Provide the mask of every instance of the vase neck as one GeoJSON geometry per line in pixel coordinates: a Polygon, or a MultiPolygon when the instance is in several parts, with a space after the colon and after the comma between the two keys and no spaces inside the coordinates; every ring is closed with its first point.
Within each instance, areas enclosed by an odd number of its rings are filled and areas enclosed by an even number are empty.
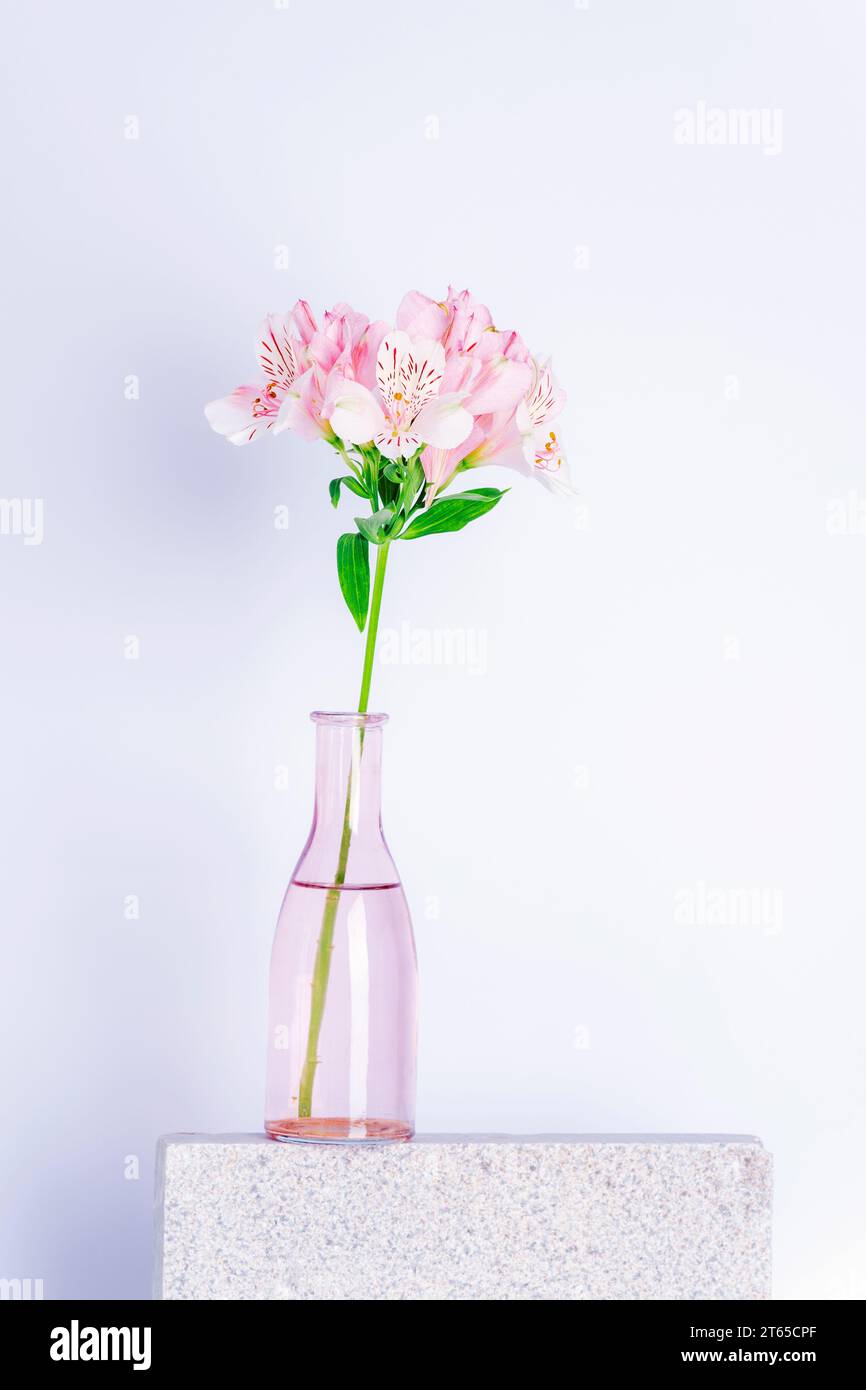
{"type": "Polygon", "coordinates": [[[348,803],[348,821],[352,836],[362,832],[366,834],[381,828],[381,770],[382,726],[361,727],[322,721],[317,723],[316,738],[316,777],[314,822],[320,833],[335,828],[338,834],[342,833],[348,803]]]}
{"type": "Polygon", "coordinates": [[[297,882],[320,886],[379,887],[400,883],[383,835],[381,823],[381,758],[384,715],[312,715],[316,725],[316,777],[314,817],[309,839],[292,878],[297,882]]]}

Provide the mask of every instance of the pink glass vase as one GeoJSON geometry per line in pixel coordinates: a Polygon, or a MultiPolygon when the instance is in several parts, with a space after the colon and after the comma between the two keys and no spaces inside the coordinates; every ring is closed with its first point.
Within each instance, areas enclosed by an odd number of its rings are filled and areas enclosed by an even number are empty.
{"type": "Polygon", "coordinates": [[[313,713],[317,737],[315,805],[311,831],[284,898],[277,925],[271,960],[265,1132],[274,1139],[336,1142],[407,1140],[414,1132],[417,1005],[417,967],[411,920],[398,874],[383,836],[380,812],[381,742],[387,715],[313,713]]]}

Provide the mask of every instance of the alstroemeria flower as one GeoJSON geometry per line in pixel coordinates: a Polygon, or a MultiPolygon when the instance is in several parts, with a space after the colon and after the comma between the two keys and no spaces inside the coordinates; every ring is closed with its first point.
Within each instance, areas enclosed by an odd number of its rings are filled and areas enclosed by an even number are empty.
{"type": "Polygon", "coordinates": [[[334,442],[335,436],[329,422],[323,415],[326,388],[322,372],[314,365],[297,378],[287,393],[280,407],[278,422],[274,430],[275,434],[286,428],[293,430],[303,438],[310,440],[321,438],[330,443],[334,442]]]}
{"type": "Polygon", "coordinates": [[[457,293],[449,286],[445,300],[435,301],[415,290],[405,295],[397,311],[397,325],[399,329],[437,339],[445,350],[446,368],[442,386],[443,392],[460,391],[464,393],[463,405],[474,417],[514,409],[532,383],[529,351],[516,331],[499,331],[494,325],[490,310],[467,290],[457,293]]]}
{"type": "Polygon", "coordinates": [[[273,429],[276,434],[289,425],[280,411],[293,384],[306,368],[304,344],[291,336],[292,320],[290,316],[270,314],[263,322],[256,347],[262,378],[257,384],[241,386],[228,396],[205,406],[205,414],[213,429],[238,446],[246,444],[265,431],[273,429]]]}
{"type": "Polygon", "coordinates": [[[447,450],[458,445],[472,432],[472,415],[463,407],[463,393],[459,391],[440,392],[446,365],[442,345],[430,339],[411,340],[407,333],[394,329],[383,338],[376,358],[376,387],[372,391],[358,381],[335,373],[324,410],[335,433],[348,443],[361,444],[373,441],[382,454],[391,459],[412,456],[424,443],[447,450]]]}
{"type": "Polygon", "coordinates": [[[499,412],[475,421],[480,439],[462,459],[463,468],[474,468],[492,464],[506,467],[536,478],[555,492],[568,495],[573,493],[564,453],[557,434],[550,426],[565,405],[565,393],[555,384],[549,364],[531,360],[532,381],[528,393],[513,412],[499,412]]]}
{"type": "Polygon", "coordinates": [[[275,434],[288,427],[308,439],[323,438],[331,444],[337,438],[323,411],[331,375],[348,376],[374,386],[376,353],[387,328],[385,323],[372,323],[343,302],[324,312],[321,328],[307,302],[299,299],[288,317],[300,337],[296,342],[296,359],[305,366],[280,394],[277,417],[272,427],[275,434]]]}
{"type": "Polygon", "coordinates": [[[524,457],[530,467],[554,478],[560,474],[564,477],[566,473],[564,453],[555,430],[550,426],[560,413],[565,403],[565,393],[555,384],[549,362],[540,362],[533,359],[533,380],[530,392],[518,407],[515,416],[515,424],[521,437],[524,457]]]}
{"type": "Polygon", "coordinates": [[[396,328],[369,320],[344,302],[336,303],[318,322],[306,300],[298,300],[288,316],[270,315],[263,323],[256,349],[262,378],[205,407],[211,426],[235,444],[246,444],[267,430],[276,433],[291,428],[307,438],[323,438],[332,445],[373,443],[387,459],[409,458],[420,449],[427,484],[425,503],[429,506],[460,470],[495,463],[535,477],[557,491],[571,492],[565,459],[554,424],[566,399],[553,380],[549,363],[533,358],[518,332],[497,329],[489,309],[467,290],[457,292],[450,285],[442,301],[410,290],[398,307],[396,328]]]}
{"type": "Polygon", "coordinates": [[[483,331],[493,326],[491,311],[467,290],[458,293],[449,285],[445,298],[439,302],[417,291],[410,291],[404,297],[397,310],[396,323],[398,328],[412,335],[434,338],[442,343],[448,356],[458,352],[471,351],[483,331]]]}
{"type": "Polygon", "coordinates": [[[493,317],[490,309],[467,290],[457,292],[449,285],[445,301],[449,315],[449,326],[443,338],[443,344],[449,354],[456,352],[472,352],[479,344],[482,334],[488,331],[495,331],[493,317]]]}

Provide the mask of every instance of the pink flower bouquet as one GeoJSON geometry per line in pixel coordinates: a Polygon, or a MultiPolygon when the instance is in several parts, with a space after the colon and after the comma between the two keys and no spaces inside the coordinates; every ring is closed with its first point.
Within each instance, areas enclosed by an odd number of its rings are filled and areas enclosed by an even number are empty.
{"type": "Polygon", "coordinates": [[[382,581],[390,542],[458,530],[493,508],[505,493],[493,487],[452,490],[457,475],[490,463],[512,468],[561,492],[570,492],[565,459],[555,423],[565,401],[548,362],[532,356],[517,331],[496,329],[489,310],[469,293],[450,290],[441,302],[411,290],[399,305],[395,325],[368,319],[341,302],[325,313],[320,327],[303,299],[286,315],[269,315],[262,324],[256,348],[261,377],[205,407],[211,426],[237,446],[291,428],[307,438],[322,438],[338,452],[349,473],[330,481],[331,502],[338,506],[342,487],[370,504],[370,515],[355,517],[356,530],[339,538],[338,571],[342,592],[360,630],[366,626],[370,602],[369,544],[379,549],[359,711],[366,710],[382,581]]]}

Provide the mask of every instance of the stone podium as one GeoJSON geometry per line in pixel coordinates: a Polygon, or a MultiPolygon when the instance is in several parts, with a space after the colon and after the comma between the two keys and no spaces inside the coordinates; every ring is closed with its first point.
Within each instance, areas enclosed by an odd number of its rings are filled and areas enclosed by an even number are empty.
{"type": "Polygon", "coordinates": [[[256,1135],[180,1135],[160,1139],[157,1164],[155,1298],[177,1300],[494,1300],[764,1299],[770,1296],[772,1159],[757,1138],[746,1136],[421,1135],[406,1144],[364,1145],[281,1144],[256,1135]]]}

